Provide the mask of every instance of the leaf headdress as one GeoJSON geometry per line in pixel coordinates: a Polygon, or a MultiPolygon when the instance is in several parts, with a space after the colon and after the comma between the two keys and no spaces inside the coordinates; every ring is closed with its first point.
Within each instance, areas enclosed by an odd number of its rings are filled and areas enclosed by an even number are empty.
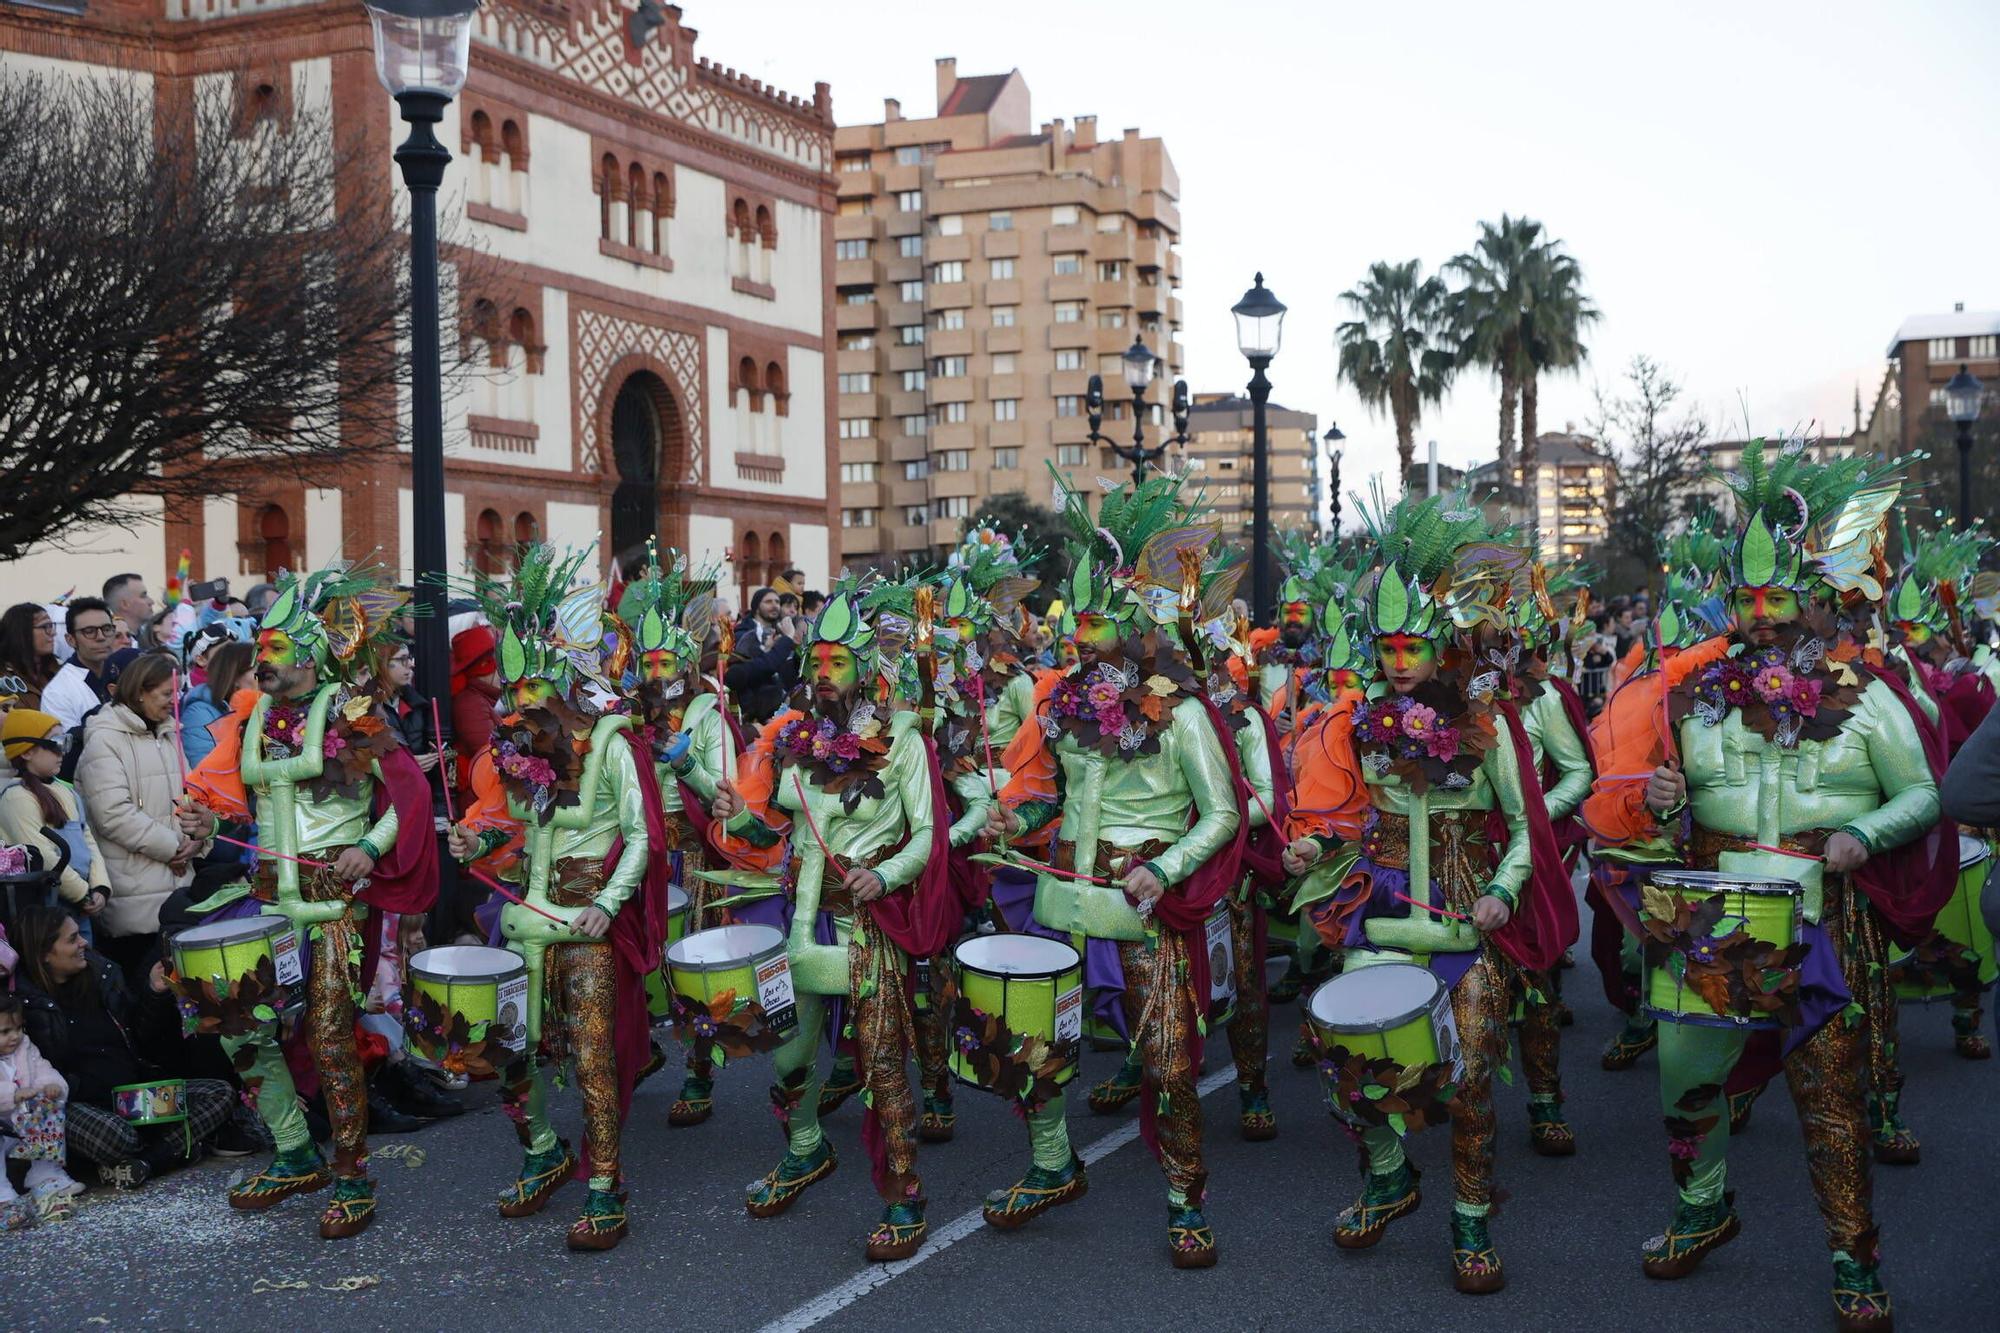
{"type": "Polygon", "coordinates": [[[1722,479],[1735,497],[1737,532],[1729,553],[1728,574],[1732,587],[1782,587],[1807,595],[1826,589],[1880,601],[1884,519],[1902,491],[1901,466],[1867,455],[1820,462],[1809,457],[1805,440],[1788,440],[1773,457],[1763,439],[1746,443],[1738,470],[1722,479]]]}
{"type": "Polygon", "coordinates": [[[372,563],[352,566],[337,564],[303,575],[281,572],[277,584],[277,595],[261,622],[261,633],[283,633],[311,661],[318,672],[351,684],[362,676],[377,673],[393,636],[393,622],[410,602],[410,592],[396,588],[383,568],[372,563]]]}
{"type": "Polygon", "coordinates": [[[1219,524],[1203,520],[1204,505],[1184,494],[1185,479],[1158,473],[1134,487],[1104,481],[1105,493],[1094,518],[1080,495],[1062,486],[1064,518],[1074,536],[1066,545],[1073,569],[1064,587],[1067,625],[1083,613],[1102,614],[1130,630],[1171,623],[1181,616],[1187,566],[1180,554],[1200,555],[1201,581],[1191,619],[1203,624],[1223,614],[1242,576],[1242,566],[1226,568],[1208,558],[1219,539],[1219,524]]]}
{"type": "Polygon", "coordinates": [[[649,540],[647,562],[636,579],[628,584],[618,604],[617,614],[632,636],[634,648],[640,653],[663,651],[675,653],[685,668],[694,668],[714,628],[717,604],[714,595],[719,571],[711,570],[698,577],[690,577],[689,557],[669,547],[663,565],[659,549],[649,540]]]}
{"type": "Polygon", "coordinates": [[[1511,594],[1517,580],[1525,579],[1529,562],[1527,550],[1490,537],[1481,510],[1465,494],[1419,498],[1407,495],[1390,507],[1378,486],[1370,502],[1356,495],[1365,528],[1373,546],[1370,584],[1363,598],[1361,628],[1369,638],[1398,634],[1437,640],[1484,623],[1504,628],[1511,594]]]}
{"type": "Polygon", "coordinates": [[[617,692],[605,671],[607,586],[593,578],[593,546],[563,551],[548,543],[526,543],[517,548],[513,573],[502,579],[476,575],[469,589],[500,636],[498,658],[502,682],[543,679],[573,703],[583,702],[578,686],[587,681],[608,694],[617,692]]]}

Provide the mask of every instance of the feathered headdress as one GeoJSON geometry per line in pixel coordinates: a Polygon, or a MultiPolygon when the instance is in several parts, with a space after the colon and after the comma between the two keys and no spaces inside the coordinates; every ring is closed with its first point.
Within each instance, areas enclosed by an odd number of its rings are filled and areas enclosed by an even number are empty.
{"type": "Polygon", "coordinates": [[[711,571],[701,578],[688,578],[688,557],[669,547],[663,566],[658,548],[649,540],[647,562],[636,579],[627,585],[618,603],[617,615],[629,630],[637,653],[670,652],[677,656],[683,670],[696,667],[702,649],[714,629],[716,572],[711,571]]]}
{"type": "Polygon", "coordinates": [[[1278,557],[1286,576],[1279,589],[1279,603],[1303,602],[1318,610],[1331,598],[1347,595],[1355,587],[1366,568],[1367,553],[1353,543],[1315,542],[1302,530],[1280,531],[1277,539],[1278,557]]]}
{"type": "Polygon", "coordinates": [[[606,585],[592,579],[594,546],[564,552],[547,543],[528,543],[518,547],[512,576],[501,580],[477,575],[469,589],[499,634],[498,659],[502,681],[545,680],[573,702],[581,702],[576,686],[585,680],[607,693],[615,693],[614,683],[607,677],[604,660],[607,641],[605,614],[606,585]]]}
{"type": "Polygon", "coordinates": [[[1073,627],[1075,616],[1094,612],[1126,626],[1142,629],[1186,617],[1197,624],[1213,621],[1225,613],[1243,574],[1243,565],[1225,568],[1210,558],[1219,538],[1219,524],[1202,520],[1203,505],[1183,495],[1184,478],[1157,473],[1135,487],[1100,480],[1106,490],[1095,518],[1081,496],[1063,486],[1063,515],[1075,538],[1066,544],[1073,568],[1065,587],[1065,623],[1073,627]]]}
{"type": "Polygon", "coordinates": [[[1729,551],[1728,574],[1733,587],[1783,587],[1806,595],[1824,588],[1839,593],[1858,593],[1872,602],[1882,599],[1882,547],[1885,518],[1901,492],[1901,467],[1868,455],[1821,462],[1808,458],[1805,440],[1789,440],[1773,459],[1761,438],[1745,445],[1739,470],[1722,478],[1736,499],[1738,532],[1729,551]]]}
{"type": "Polygon", "coordinates": [[[371,564],[351,566],[337,564],[302,576],[286,571],[279,575],[276,597],[263,618],[259,634],[259,647],[268,650],[276,635],[286,636],[322,675],[331,675],[351,685],[362,676],[378,672],[393,634],[393,622],[410,602],[410,592],[395,587],[384,569],[371,564]]]}
{"type": "Polygon", "coordinates": [[[1717,530],[1721,520],[1706,508],[1695,515],[1686,528],[1664,539],[1660,553],[1666,583],[1654,617],[1657,641],[1667,647],[1686,648],[1725,631],[1729,613],[1718,588],[1729,552],[1717,530]]]}
{"type": "Polygon", "coordinates": [[[1378,486],[1372,502],[1355,497],[1374,548],[1370,563],[1374,572],[1364,598],[1361,628],[1368,637],[1402,634],[1437,640],[1484,623],[1500,629],[1508,624],[1508,605],[1517,592],[1525,589],[1531,562],[1527,549],[1490,536],[1482,512],[1464,495],[1418,498],[1408,495],[1388,507],[1378,486]]]}

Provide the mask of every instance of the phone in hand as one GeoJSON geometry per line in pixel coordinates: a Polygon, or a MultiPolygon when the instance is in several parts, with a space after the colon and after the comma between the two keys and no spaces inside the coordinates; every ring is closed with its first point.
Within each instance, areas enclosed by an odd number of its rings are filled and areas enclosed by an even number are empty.
{"type": "Polygon", "coordinates": [[[191,601],[198,602],[221,600],[227,598],[229,586],[226,577],[191,584],[187,594],[191,601]]]}

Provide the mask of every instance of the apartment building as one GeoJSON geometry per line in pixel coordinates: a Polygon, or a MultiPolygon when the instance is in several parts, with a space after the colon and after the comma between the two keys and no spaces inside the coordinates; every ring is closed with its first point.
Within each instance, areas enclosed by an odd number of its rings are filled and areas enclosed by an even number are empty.
{"type": "Polygon", "coordinates": [[[891,98],[879,123],[841,127],[834,133],[838,215],[833,220],[840,532],[845,562],[857,568],[947,548],[987,496],[1016,490],[1051,501],[1050,462],[1090,493],[1098,475],[1121,475],[1117,458],[1089,443],[1085,396],[1091,373],[1105,376],[1105,434],[1129,437],[1132,405],[1117,363],[1136,336],[1165,361],[1147,407],[1158,420],[1173,377],[1182,374],[1178,178],[1163,142],[1132,129],[1100,142],[1094,116],[1034,123],[1022,73],[960,77],[952,58],[936,64],[936,115],[907,120],[891,98]]]}
{"type": "MultiPolygon", "coordinates": [[[[1248,532],[1252,524],[1254,490],[1253,405],[1246,395],[1207,393],[1195,395],[1189,418],[1190,443],[1186,447],[1186,464],[1227,533],[1248,532]]],[[[1266,428],[1269,447],[1270,509],[1273,529],[1308,528],[1314,524],[1312,465],[1317,426],[1315,414],[1287,409],[1274,402],[1266,406],[1266,428]]]]}
{"type": "MultiPolygon", "coordinates": [[[[1591,437],[1571,431],[1539,434],[1531,515],[1524,506],[1506,510],[1509,521],[1531,521],[1538,532],[1542,551],[1551,559],[1585,559],[1607,534],[1610,516],[1616,502],[1617,462],[1591,437]]],[[[1498,479],[1498,463],[1488,463],[1472,470],[1467,479],[1475,492],[1494,487],[1498,479]]]]}

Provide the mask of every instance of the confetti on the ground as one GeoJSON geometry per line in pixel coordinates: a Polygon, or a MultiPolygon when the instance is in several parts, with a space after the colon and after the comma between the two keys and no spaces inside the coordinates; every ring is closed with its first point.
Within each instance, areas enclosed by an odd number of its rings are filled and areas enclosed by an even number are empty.
{"type": "Polygon", "coordinates": [[[306,1280],[294,1280],[257,1278],[251,1289],[252,1294],[289,1290],[310,1290],[311,1284],[306,1280]]]}
{"type": "Polygon", "coordinates": [[[370,1157],[388,1160],[401,1160],[411,1169],[422,1167],[426,1159],[425,1149],[415,1145],[404,1143],[394,1143],[371,1151],[370,1157]]]}

